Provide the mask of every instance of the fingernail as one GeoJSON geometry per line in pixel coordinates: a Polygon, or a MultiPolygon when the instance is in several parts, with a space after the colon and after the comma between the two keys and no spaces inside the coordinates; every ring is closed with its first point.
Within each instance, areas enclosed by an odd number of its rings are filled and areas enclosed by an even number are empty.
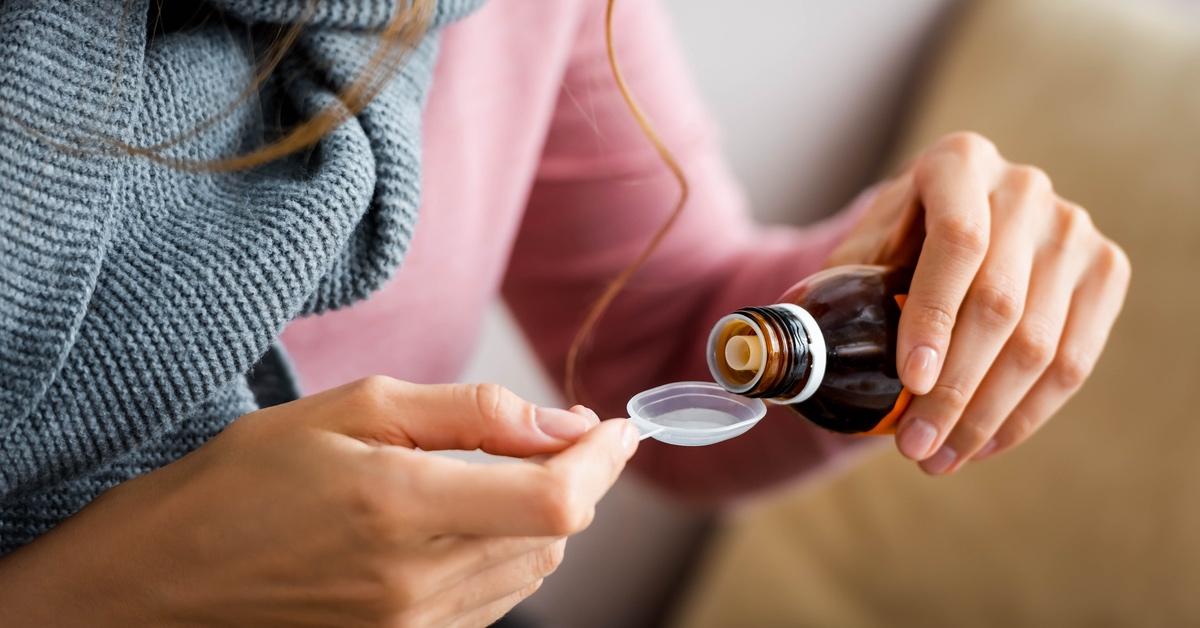
{"type": "Polygon", "coordinates": [[[948,470],[953,464],[957,458],[957,452],[948,446],[943,446],[932,456],[921,463],[922,468],[927,472],[933,474],[941,474],[948,470]]]}
{"type": "Polygon", "coordinates": [[[974,460],[982,460],[986,458],[996,450],[998,444],[995,437],[987,442],[973,457],[974,460]]]}
{"type": "Polygon", "coordinates": [[[572,412],[584,416],[590,420],[591,427],[593,427],[599,423],[600,419],[596,412],[585,406],[581,405],[575,405],[569,410],[572,412]]]}
{"type": "Polygon", "coordinates": [[[936,441],[938,434],[936,429],[927,421],[920,419],[913,419],[902,428],[898,441],[898,446],[902,454],[911,459],[918,460],[925,458],[936,441]]]}
{"type": "Polygon", "coordinates": [[[584,434],[590,427],[588,419],[578,414],[559,409],[538,407],[535,413],[535,421],[540,431],[547,435],[557,439],[572,441],[584,434]]]}
{"type": "Polygon", "coordinates": [[[910,352],[905,365],[902,379],[910,390],[919,395],[929,392],[936,382],[937,353],[933,348],[926,346],[919,346],[910,352]]]}
{"type": "Polygon", "coordinates": [[[627,456],[631,456],[637,448],[639,440],[639,430],[627,419],[623,427],[621,436],[622,444],[627,456]]]}

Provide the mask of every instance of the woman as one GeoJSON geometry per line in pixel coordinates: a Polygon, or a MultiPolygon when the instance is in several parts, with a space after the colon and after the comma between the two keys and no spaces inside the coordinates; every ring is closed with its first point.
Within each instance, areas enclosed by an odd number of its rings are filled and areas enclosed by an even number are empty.
{"type": "MultiPolygon", "coordinates": [[[[627,113],[605,64],[602,3],[440,0],[425,35],[393,79],[355,93],[378,28],[416,41],[420,10],[397,12],[386,2],[219,2],[199,16],[145,2],[52,3],[31,1],[0,5],[4,106],[0,330],[0,458],[0,547],[0,625],[486,625],[536,590],[637,448],[633,427],[580,407],[538,408],[495,386],[447,385],[469,352],[482,306],[500,290],[549,370],[559,376],[583,313],[606,283],[631,261],[669,213],[678,189],[627,113]],[[228,157],[275,144],[275,130],[338,111],[307,152],[255,161],[228,157]],[[279,23],[305,23],[253,100],[241,95],[279,23]],[[480,467],[415,451],[477,448],[530,461],[480,467]],[[277,337],[283,338],[313,390],[359,379],[297,401],[277,337]],[[417,173],[425,173],[419,222],[417,173]]],[[[821,265],[869,262],[917,264],[901,330],[897,369],[917,398],[900,424],[896,445],[930,474],[943,474],[1015,446],[1037,429],[1084,382],[1118,313],[1130,275],[1127,258],[1036,169],[1007,163],[987,140],[969,133],[947,137],[829,223],[802,230],[751,225],[656,7],[630,2],[616,13],[615,31],[631,84],[686,167],[694,198],[655,254],[609,311],[580,364],[588,400],[604,416],[616,416],[629,393],[666,381],[703,377],[702,333],[718,312],[768,300],[821,265]]],[[[648,446],[634,461],[641,471],[684,496],[711,499],[745,493],[830,463],[849,442],[781,417],[732,442],[702,450],[648,446]]]]}

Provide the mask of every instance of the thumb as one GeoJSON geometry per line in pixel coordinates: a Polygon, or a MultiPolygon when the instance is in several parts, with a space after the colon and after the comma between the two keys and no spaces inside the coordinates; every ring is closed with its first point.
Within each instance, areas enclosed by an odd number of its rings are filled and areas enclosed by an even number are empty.
{"type": "Polygon", "coordinates": [[[905,261],[912,252],[912,240],[916,238],[919,253],[919,234],[914,234],[914,228],[919,222],[919,206],[912,184],[910,175],[904,175],[864,192],[845,212],[858,215],[854,225],[826,261],[825,267],[853,264],[878,264],[901,265],[915,262],[915,255],[912,262],[905,261]]]}
{"type": "Polygon", "coordinates": [[[420,385],[377,375],[338,389],[351,398],[341,413],[347,434],[388,444],[426,450],[482,450],[492,454],[519,457],[558,452],[574,442],[597,422],[593,414],[578,407],[571,411],[536,406],[497,384],[456,384],[420,385]]]}
{"type": "Polygon", "coordinates": [[[914,267],[918,260],[925,240],[924,209],[918,199],[914,198],[906,203],[898,216],[894,219],[890,235],[886,240],[874,263],[895,266],[914,267]]]}

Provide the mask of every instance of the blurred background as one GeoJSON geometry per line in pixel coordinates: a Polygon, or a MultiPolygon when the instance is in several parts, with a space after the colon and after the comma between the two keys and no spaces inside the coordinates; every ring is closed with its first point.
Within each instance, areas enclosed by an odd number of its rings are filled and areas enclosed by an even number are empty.
{"type": "MultiPolygon", "coordinates": [[[[1129,303],[1093,380],[1056,420],[1027,446],[949,478],[930,480],[888,448],[839,478],[791,488],[720,513],[687,510],[627,475],[601,505],[592,528],[568,545],[567,562],[522,609],[526,616],[553,627],[928,626],[1200,626],[1200,339],[1200,0],[666,0],[702,91],[722,125],[726,151],[763,220],[803,223],[837,210],[858,191],[943,133],[970,128],[991,137],[1011,160],[1041,165],[1054,178],[1061,194],[1088,206],[1099,225],[1130,252],[1136,273],[1129,303]],[[742,13],[774,16],[743,29],[737,19],[742,13]]],[[[464,380],[501,382],[531,400],[553,404],[557,398],[501,307],[489,314],[484,341],[464,380]]]]}

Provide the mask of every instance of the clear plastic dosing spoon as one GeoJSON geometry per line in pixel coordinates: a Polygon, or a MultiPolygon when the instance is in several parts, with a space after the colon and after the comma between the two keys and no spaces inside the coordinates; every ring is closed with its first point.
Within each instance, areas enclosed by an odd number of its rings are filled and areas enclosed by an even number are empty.
{"type": "Polygon", "coordinates": [[[648,432],[641,433],[638,440],[643,441],[649,438],[651,438],[663,432],[666,429],[661,427],[648,432]]]}
{"type": "Polygon", "coordinates": [[[680,382],[657,387],[635,395],[627,405],[629,417],[641,432],[641,439],[652,438],[669,444],[685,446],[705,446],[731,439],[748,431],[762,419],[766,412],[766,406],[761,400],[743,397],[728,392],[715,383],[705,382],[680,382]]]}

